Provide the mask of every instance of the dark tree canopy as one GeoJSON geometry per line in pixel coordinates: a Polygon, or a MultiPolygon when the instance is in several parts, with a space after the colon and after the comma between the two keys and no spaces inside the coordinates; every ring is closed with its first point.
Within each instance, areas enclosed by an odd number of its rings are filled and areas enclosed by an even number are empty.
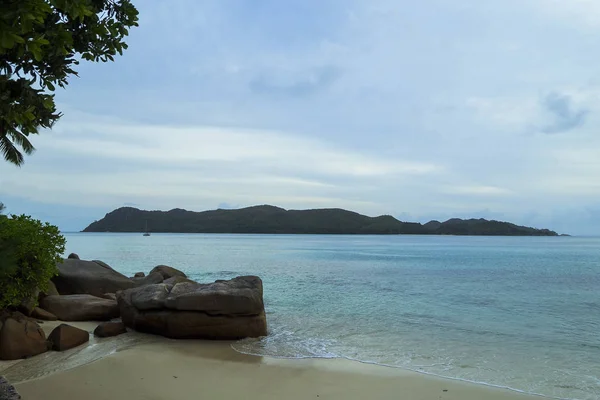
{"type": "Polygon", "coordinates": [[[138,25],[138,12],[129,0],[0,0],[0,154],[9,162],[20,165],[25,161],[22,153],[30,154],[35,150],[28,136],[38,133],[40,128],[50,128],[62,115],[56,109],[53,92],[57,86],[64,88],[68,83],[68,77],[78,74],[74,69],[81,59],[96,62],[114,61],[114,56],[123,52],[127,45],[123,40],[128,34],[128,28],[138,25]]]}

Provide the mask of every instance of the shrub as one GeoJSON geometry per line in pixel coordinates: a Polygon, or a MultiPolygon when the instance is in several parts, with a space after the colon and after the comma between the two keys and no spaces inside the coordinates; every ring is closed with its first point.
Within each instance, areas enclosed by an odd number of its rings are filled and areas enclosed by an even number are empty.
{"type": "Polygon", "coordinates": [[[64,252],[66,240],[60,233],[58,228],[48,223],[43,223],[28,216],[23,215],[8,217],[0,217],[0,310],[7,307],[19,305],[25,299],[29,299],[37,289],[46,291],[50,278],[57,274],[56,264],[62,260],[61,256],[64,252]]]}

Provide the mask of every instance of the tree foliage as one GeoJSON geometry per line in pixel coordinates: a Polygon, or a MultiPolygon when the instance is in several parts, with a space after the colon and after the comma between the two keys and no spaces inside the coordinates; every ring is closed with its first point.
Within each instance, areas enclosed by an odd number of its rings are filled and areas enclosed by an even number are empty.
{"type": "Polygon", "coordinates": [[[17,306],[25,299],[30,298],[36,289],[46,290],[50,278],[57,273],[56,264],[62,260],[61,256],[64,252],[66,240],[60,233],[57,227],[34,219],[28,216],[23,215],[6,218],[0,218],[0,310],[10,306],[17,306]]]}
{"type": "Polygon", "coordinates": [[[49,128],[62,116],[56,109],[53,93],[57,86],[64,88],[69,77],[78,73],[73,69],[81,59],[96,62],[114,61],[114,56],[123,52],[128,47],[124,40],[131,27],[138,25],[138,12],[129,0],[0,0],[0,152],[6,160],[20,166],[24,161],[23,153],[30,154],[35,150],[28,136],[38,134],[39,128],[49,128]]]}

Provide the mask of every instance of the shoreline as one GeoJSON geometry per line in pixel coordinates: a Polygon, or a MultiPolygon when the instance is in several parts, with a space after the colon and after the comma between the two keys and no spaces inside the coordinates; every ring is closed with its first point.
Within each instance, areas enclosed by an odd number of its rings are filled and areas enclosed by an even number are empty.
{"type": "Polygon", "coordinates": [[[531,392],[506,386],[489,383],[481,381],[477,381],[456,377],[447,376],[429,372],[413,369],[407,367],[361,360],[343,356],[334,356],[330,357],[322,356],[307,356],[295,357],[268,355],[262,355],[238,350],[233,347],[235,342],[231,344],[233,351],[249,356],[256,357],[271,358],[277,360],[340,360],[351,363],[356,363],[362,365],[383,368],[395,369],[424,376],[429,379],[438,379],[459,382],[468,385],[475,385],[513,392],[519,394],[537,398],[556,400],[577,400],[577,399],[558,397],[531,392]]]}
{"type": "MultiPolygon", "coordinates": [[[[544,397],[489,385],[438,376],[393,366],[387,366],[342,358],[280,358],[244,354],[234,349],[231,341],[213,341],[176,340],[129,332],[119,337],[96,340],[65,353],[47,353],[46,362],[38,363],[37,367],[42,368],[59,360],[73,361],[79,357],[82,363],[73,363],[70,368],[42,373],[32,373],[31,369],[36,357],[14,363],[6,369],[0,362],[0,375],[14,369],[29,370],[31,378],[12,382],[24,399],[45,398],[51,400],[69,397],[97,400],[121,398],[134,400],[141,399],[189,399],[191,394],[201,392],[209,398],[277,399],[281,398],[298,399],[321,397],[331,399],[387,399],[398,398],[398,393],[404,393],[406,399],[478,400],[483,398],[491,400],[530,400],[544,397]],[[84,359],[88,352],[101,345],[113,350],[93,359],[84,359]]],[[[96,324],[92,322],[69,323],[89,331],[96,324]]],[[[50,330],[61,322],[43,323],[44,330],[50,330]]]]}

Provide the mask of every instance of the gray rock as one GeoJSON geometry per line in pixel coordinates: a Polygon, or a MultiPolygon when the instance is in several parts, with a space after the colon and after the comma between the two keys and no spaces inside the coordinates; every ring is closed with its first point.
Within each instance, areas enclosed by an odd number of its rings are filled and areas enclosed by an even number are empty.
{"type": "Polygon", "coordinates": [[[218,281],[214,283],[205,285],[198,285],[195,287],[188,283],[180,283],[174,286],[170,296],[165,300],[165,307],[182,311],[200,311],[212,315],[257,315],[264,311],[262,281],[257,277],[249,277],[240,277],[227,281],[218,281]]]}
{"type": "Polygon", "coordinates": [[[10,384],[6,378],[0,375],[0,400],[19,400],[23,398],[18,394],[14,386],[10,384]]]}
{"type": "Polygon", "coordinates": [[[114,269],[104,262],[100,260],[93,260],[91,261],[105,268],[110,270],[114,270],[114,269]]]}
{"type": "Polygon", "coordinates": [[[180,276],[175,276],[164,280],[163,283],[168,284],[174,285],[178,283],[182,283],[185,282],[198,284],[198,283],[190,279],[180,276]]]}
{"type": "Polygon", "coordinates": [[[162,274],[158,272],[153,272],[148,275],[144,277],[136,278],[132,278],[132,282],[133,281],[135,286],[137,287],[149,285],[162,283],[164,279],[162,274]]]}
{"type": "Polygon", "coordinates": [[[105,299],[114,300],[116,301],[116,294],[114,293],[106,293],[101,296],[101,297],[105,299]]]}
{"type": "Polygon", "coordinates": [[[70,253],[68,257],[68,259],[75,259],[79,260],[80,258],[78,254],[74,253],[70,253]]]}
{"type": "Polygon", "coordinates": [[[226,281],[220,281],[210,284],[201,284],[194,282],[182,282],[174,285],[160,284],[125,290],[117,293],[117,300],[119,304],[122,320],[126,326],[139,331],[161,335],[173,338],[199,338],[229,340],[247,337],[259,337],[267,334],[267,324],[264,312],[262,282],[257,276],[245,276],[226,281]]]}
{"type": "Polygon", "coordinates": [[[159,273],[163,276],[163,280],[171,278],[175,276],[179,276],[187,279],[187,275],[181,271],[169,266],[163,265],[159,265],[152,269],[150,273],[151,275],[154,271],[159,273]]]}
{"type": "Polygon", "coordinates": [[[66,321],[76,321],[109,320],[119,316],[119,308],[116,301],[97,297],[90,295],[80,294],[82,295],[72,295],[48,296],[42,300],[41,307],[55,315],[61,320],[66,321]]]}
{"type": "Polygon", "coordinates": [[[249,337],[258,337],[267,335],[267,324],[264,312],[255,316],[239,316],[235,317],[225,316],[211,316],[198,312],[172,311],[149,311],[135,313],[132,320],[123,320],[126,325],[141,332],[156,334],[175,339],[200,339],[223,340],[236,340],[249,337]]]}
{"type": "Polygon", "coordinates": [[[89,294],[95,296],[101,296],[105,293],[114,293],[119,290],[124,290],[135,286],[134,282],[130,279],[116,271],[106,264],[99,261],[88,261],[73,259],[67,259],[57,265],[58,271],[58,275],[52,279],[58,291],[61,295],[84,294],[89,294]]]}
{"type": "Polygon", "coordinates": [[[164,284],[157,284],[155,285],[150,285],[132,289],[130,295],[132,305],[139,310],[147,310],[160,309],[164,307],[165,301],[171,290],[172,286],[164,284]]]}
{"type": "Polygon", "coordinates": [[[110,337],[119,335],[127,332],[125,325],[121,322],[104,322],[96,327],[94,331],[94,335],[101,337],[110,337]]]}
{"type": "Polygon", "coordinates": [[[142,278],[146,276],[144,272],[138,272],[134,274],[134,278],[142,278]]]}

